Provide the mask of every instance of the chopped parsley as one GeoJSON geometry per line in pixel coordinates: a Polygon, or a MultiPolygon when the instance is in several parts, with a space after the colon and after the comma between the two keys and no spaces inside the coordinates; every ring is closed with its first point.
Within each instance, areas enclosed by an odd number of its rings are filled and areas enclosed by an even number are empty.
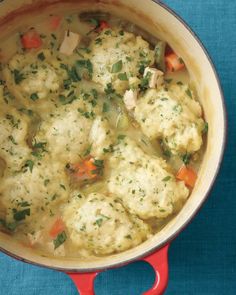
{"type": "Polygon", "coordinates": [[[103,106],[102,112],[108,112],[110,110],[110,106],[106,101],[105,103],[104,101],[103,106]]]}
{"type": "Polygon", "coordinates": [[[95,44],[97,45],[101,45],[102,43],[102,39],[101,38],[97,38],[96,40],[95,38],[95,44]]]}
{"type": "Polygon", "coordinates": [[[127,81],[128,80],[126,72],[122,73],[119,73],[118,76],[119,80],[123,81],[127,81]]]}
{"type": "Polygon", "coordinates": [[[61,184],[60,183],[60,187],[64,190],[66,191],[66,189],[65,185],[61,184]]]}
{"type": "Polygon", "coordinates": [[[49,184],[50,180],[49,179],[45,179],[44,182],[44,186],[47,186],[49,184]]]}
{"type": "Polygon", "coordinates": [[[106,88],[104,89],[105,93],[106,94],[108,99],[113,99],[121,97],[120,95],[116,94],[114,88],[112,87],[112,83],[108,83],[107,85],[106,83],[106,88]]]}
{"type": "Polygon", "coordinates": [[[111,145],[107,148],[103,148],[103,153],[110,153],[114,151],[114,149],[113,145],[111,145]]]}
{"type": "Polygon", "coordinates": [[[25,163],[24,167],[30,168],[29,169],[32,174],[32,172],[34,166],[34,162],[31,160],[27,160],[25,163]]]}
{"type": "Polygon", "coordinates": [[[19,84],[25,79],[24,74],[19,71],[20,70],[14,69],[13,73],[14,77],[15,84],[19,85],[17,84],[19,84]]]}
{"type": "Polygon", "coordinates": [[[25,219],[27,217],[25,216],[30,216],[30,208],[26,208],[28,209],[24,209],[19,211],[17,209],[13,209],[13,217],[15,221],[21,221],[25,219]]]}
{"type": "Polygon", "coordinates": [[[161,140],[160,143],[163,153],[163,154],[166,158],[170,158],[172,155],[171,151],[167,148],[163,140],[161,140]]]}
{"type": "Polygon", "coordinates": [[[17,145],[17,143],[12,135],[9,135],[8,137],[11,142],[15,145],[17,145]]]}
{"type": "Polygon", "coordinates": [[[95,100],[96,99],[98,98],[98,91],[97,90],[93,88],[92,90],[91,88],[91,92],[95,100]]]}
{"type": "Polygon", "coordinates": [[[38,54],[37,57],[39,60],[44,61],[45,60],[45,56],[43,52],[42,52],[38,54]]]}
{"type": "Polygon", "coordinates": [[[46,148],[45,148],[47,144],[47,142],[39,142],[35,141],[32,146],[33,148],[33,150],[31,154],[35,157],[39,159],[41,159],[43,155],[43,152],[47,152],[46,148]]]}
{"type": "Polygon", "coordinates": [[[112,86],[112,83],[108,83],[106,86],[105,91],[105,93],[109,95],[109,94],[113,94],[115,91],[112,86]]]}
{"type": "Polygon", "coordinates": [[[36,101],[38,98],[39,100],[39,98],[37,93],[32,93],[30,96],[30,98],[31,100],[36,101]]]}
{"type": "Polygon", "coordinates": [[[147,72],[147,73],[141,80],[141,82],[139,86],[142,91],[146,91],[144,90],[148,89],[149,85],[149,81],[151,77],[152,73],[151,72],[147,72]]]}
{"type": "Polygon", "coordinates": [[[10,231],[14,231],[15,230],[17,226],[17,222],[6,222],[5,220],[1,219],[0,220],[0,225],[1,225],[5,228],[10,231]]]}
{"type": "Polygon", "coordinates": [[[189,88],[184,92],[192,99],[193,98],[192,95],[192,93],[190,89],[189,88]]]}
{"type": "Polygon", "coordinates": [[[29,207],[30,205],[27,201],[23,201],[17,204],[20,206],[23,207],[29,207]]]}
{"type": "Polygon", "coordinates": [[[127,135],[123,135],[121,134],[117,136],[118,141],[119,140],[123,140],[126,136],[127,135]]]}
{"type": "Polygon", "coordinates": [[[111,72],[112,73],[116,73],[121,71],[123,66],[122,60],[119,60],[119,61],[112,65],[111,72]]]}
{"type": "Polygon", "coordinates": [[[75,100],[78,98],[73,94],[75,93],[69,93],[68,96],[63,95],[59,95],[59,100],[62,105],[70,104],[75,100]]]}
{"type": "Polygon", "coordinates": [[[66,231],[63,231],[57,235],[56,239],[53,240],[54,247],[54,251],[56,249],[66,241],[67,237],[66,233],[64,232],[66,231]]]}
{"type": "Polygon", "coordinates": [[[180,64],[184,64],[184,62],[182,58],[180,56],[178,59],[180,63],[180,64]]]}
{"type": "Polygon", "coordinates": [[[205,122],[203,128],[202,133],[204,134],[208,133],[209,126],[207,122],[205,122]]]}
{"type": "Polygon", "coordinates": [[[83,78],[88,79],[92,79],[93,70],[93,66],[90,60],[88,59],[86,60],[77,60],[75,66],[77,75],[80,79],[83,78]]]}
{"type": "Polygon", "coordinates": [[[12,127],[17,128],[19,127],[20,120],[17,120],[14,118],[15,117],[9,114],[6,114],[6,119],[9,120],[10,124],[11,122],[12,127]]]}
{"type": "Polygon", "coordinates": [[[95,114],[92,110],[91,112],[85,111],[81,110],[83,109],[78,108],[78,112],[83,116],[88,119],[94,119],[95,115],[95,114]]]}
{"type": "Polygon", "coordinates": [[[81,80],[81,78],[78,74],[77,71],[76,66],[72,66],[71,69],[66,65],[62,63],[61,62],[60,67],[66,71],[69,79],[67,79],[63,81],[64,83],[64,87],[65,89],[69,89],[69,85],[70,86],[72,82],[77,82],[81,80]]]}
{"type": "Polygon", "coordinates": [[[92,147],[92,145],[90,145],[85,151],[83,155],[85,157],[89,155],[91,151],[92,147]]]}
{"type": "Polygon", "coordinates": [[[95,159],[93,162],[93,163],[97,168],[91,172],[94,174],[99,175],[101,176],[102,174],[103,176],[104,162],[103,160],[95,159]]]}
{"type": "Polygon", "coordinates": [[[182,160],[186,166],[187,165],[188,165],[191,159],[191,154],[187,153],[186,153],[182,156],[182,160]]]}
{"type": "Polygon", "coordinates": [[[35,148],[45,149],[45,147],[47,143],[48,142],[38,142],[34,141],[36,142],[33,144],[34,149],[35,148]]]}
{"type": "Polygon", "coordinates": [[[95,223],[98,227],[102,227],[101,226],[103,222],[103,218],[100,218],[96,220],[95,223]]]}
{"type": "Polygon", "coordinates": [[[19,110],[19,111],[31,117],[32,115],[33,117],[33,111],[30,109],[21,108],[17,110],[19,110]]]}
{"type": "Polygon", "coordinates": [[[57,40],[57,38],[55,34],[53,33],[51,33],[51,37],[55,40],[57,40]]]}
{"type": "Polygon", "coordinates": [[[171,176],[167,176],[161,180],[164,182],[166,182],[170,180],[171,178],[171,176]]]}

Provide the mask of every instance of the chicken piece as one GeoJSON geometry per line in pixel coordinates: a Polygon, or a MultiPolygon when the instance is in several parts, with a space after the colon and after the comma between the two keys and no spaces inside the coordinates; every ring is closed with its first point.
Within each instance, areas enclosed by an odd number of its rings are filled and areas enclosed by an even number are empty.
{"type": "Polygon", "coordinates": [[[81,38],[79,34],[71,32],[69,30],[65,32],[64,38],[59,50],[60,52],[61,53],[69,56],[73,54],[74,51],[78,45],[81,38]]]}

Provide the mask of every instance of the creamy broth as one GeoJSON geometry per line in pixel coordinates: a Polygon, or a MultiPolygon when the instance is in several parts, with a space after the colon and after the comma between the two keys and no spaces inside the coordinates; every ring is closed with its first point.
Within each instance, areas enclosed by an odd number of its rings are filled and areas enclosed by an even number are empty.
{"type": "Polygon", "coordinates": [[[102,256],[127,250],[143,242],[164,227],[170,219],[178,213],[191,193],[204,150],[208,125],[203,118],[203,112],[183,60],[175,54],[168,44],[155,38],[135,25],[104,12],[80,12],[69,15],[44,15],[40,21],[19,27],[19,31],[1,41],[1,100],[0,123],[1,134],[0,167],[0,229],[25,245],[45,255],[76,257],[102,256]]]}

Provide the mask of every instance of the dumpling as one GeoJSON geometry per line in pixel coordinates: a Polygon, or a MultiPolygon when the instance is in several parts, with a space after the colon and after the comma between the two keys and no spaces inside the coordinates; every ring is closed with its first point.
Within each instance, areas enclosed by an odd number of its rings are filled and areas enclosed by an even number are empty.
{"type": "Polygon", "coordinates": [[[202,113],[200,104],[195,100],[192,92],[187,85],[176,85],[167,89],[163,88],[147,90],[144,94],[139,97],[134,113],[134,117],[140,125],[143,133],[151,139],[161,139],[168,149],[174,154],[194,153],[200,149],[202,144],[202,131],[204,127],[204,122],[201,117],[202,113]]]}
{"type": "Polygon", "coordinates": [[[65,164],[75,162],[81,159],[88,148],[90,144],[89,145],[88,139],[90,130],[93,123],[93,116],[91,112],[87,112],[82,103],[76,101],[70,104],[64,105],[59,107],[43,121],[39,128],[38,132],[35,137],[37,142],[45,142],[47,151],[51,154],[53,158],[58,159],[65,164]]]}
{"type": "Polygon", "coordinates": [[[124,139],[115,147],[115,151],[111,157],[109,162],[111,169],[110,176],[108,180],[108,188],[111,193],[116,195],[121,199],[122,203],[129,212],[138,215],[141,219],[146,219],[154,217],[161,218],[165,218],[173,212],[177,203],[187,199],[189,191],[183,182],[177,182],[173,174],[168,171],[168,167],[165,161],[157,157],[146,155],[131,139],[124,139]]]}
{"type": "Polygon", "coordinates": [[[25,164],[22,170],[5,177],[2,181],[0,189],[0,198],[1,204],[6,208],[6,218],[7,222],[11,222],[15,221],[18,222],[22,221],[37,224],[39,216],[47,212],[52,214],[53,206],[63,201],[68,197],[69,191],[69,185],[67,177],[63,169],[49,158],[44,158],[44,160],[38,161],[34,159],[28,159],[25,164]]]}
{"type": "Polygon", "coordinates": [[[3,110],[0,111],[0,140],[1,144],[0,151],[0,158],[6,162],[6,168],[12,171],[18,171],[22,166],[22,165],[30,153],[30,150],[26,143],[26,139],[28,131],[28,120],[27,116],[16,110],[12,108],[7,108],[5,105],[3,110]]]}
{"type": "Polygon", "coordinates": [[[115,89],[117,93],[123,94],[125,90],[129,87],[133,80],[133,77],[137,77],[139,75],[139,71],[143,71],[145,67],[154,63],[154,51],[149,49],[149,44],[140,36],[136,36],[131,33],[118,30],[112,30],[103,30],[92,42],[90,46],[91,52],[89,56],[93,67],[93,81],[101,84],[105,88],[107,88],[107,84],[112,83],[113,88],[115,89]]]}
{"type": "Polygon", "coordinates": [[[8,88],[24,107],[38,110],[38,107],[42,111],[47,111],[50,106],[52,107],[57,100],[60,89],[63,84],[63,80],[67,78],[67,72],[61,68],[60,62],[51,54],[49,50],[43,50],[37,53],[16,54],[9,62],[8,66],[4,68],[3,72],[8,88]],[[46,99],[47,103],[44,103],[46,99]]]}
{"type": "Polygon", "coordinates": [[[79,249],[81,248],[86,249],[94,254],[101,255],[109,254],[126,250],[139,244],[146,239],[150,233],[149,226],[135,216],[128,213],[117,199],[113,197],[104,195],[100,193],[92,193],[81,201],[82,196],[79,193],[79,197],[74,197],[70,203],[63,209],[63,218],[69,232],[70,239],[79,249]]]}

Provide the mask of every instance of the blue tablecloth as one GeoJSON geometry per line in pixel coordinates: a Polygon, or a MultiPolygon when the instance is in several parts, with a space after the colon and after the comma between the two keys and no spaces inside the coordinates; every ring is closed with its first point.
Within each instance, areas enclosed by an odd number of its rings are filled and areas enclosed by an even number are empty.
{"type": "MultiPolygon", "coordinates": [[[[236,82],[236,0],[165,0],[166,3],[182,16],[199,36],[208,50],[214,61],[222,82],[228,113],[229,124],[227,148],[222,168],[210,197],[198,215],[182,234],[172,243],[170,250],[170,280],[166,294],[175,295],[231,295],[236,294],[236,197],[235,189],[236,181],[236,113],[236,82]]],[[[77,294],[76,289],[69,278],[64,274],[45,269],[39,268],[18,262],[0,253],[0,295],[7,295],[73,295],[77,294]]],[[[95,287],[97,295],[139,295],[151,286],[154,278],[151,267],[141,262],[137,262],[124,268],[101,274],[96,280],[95,287]]]]}

